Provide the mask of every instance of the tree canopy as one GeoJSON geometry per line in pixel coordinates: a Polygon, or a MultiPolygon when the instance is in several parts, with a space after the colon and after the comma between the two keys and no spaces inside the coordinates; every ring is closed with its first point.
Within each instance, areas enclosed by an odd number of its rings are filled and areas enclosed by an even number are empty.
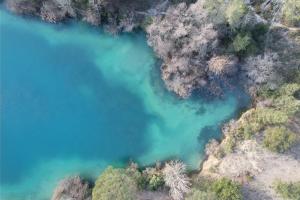
{"type": "Polygon", "coordinates": [[[95,186],[92,193],[93,200],[135,200],[136,198],[137,187],[135,181],[131,177],[127,175],[126,171],[123,169],[117,169],[112,167],[108,167],[99,177],[95,182],[95,186]]]}

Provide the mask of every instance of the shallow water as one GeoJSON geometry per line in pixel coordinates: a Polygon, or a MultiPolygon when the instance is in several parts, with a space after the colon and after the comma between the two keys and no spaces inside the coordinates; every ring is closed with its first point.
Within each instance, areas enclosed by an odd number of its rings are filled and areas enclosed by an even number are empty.
{"type": "Polygon", "coordinates": [[[228,91],[224,99],[211,101],[199,100],[181,100],[165,90],[158,74],[159,64],[146,42],[145,36],[141,33],[112,36],[103,33],[99,30],[81,24],[59,25],[51,25],[11,15],[2,10],[0,14],[1,46],[0,44],[1,69],[1,194],[2,198],[7,200],[30,199],[39,200],[48,199],[57,181],[67,175],[78,174],[94,178],[108,165],[124,165],[131,159],[143,165],[149,164],[159,160],[177,157],[187,162],[190,168],[196,168],[201,160],[205,144],[209,139],[220,137],[219,125],[225,120],[233,116],[240,106],[245,105],[245,95],[238,90],[228,91]]]}

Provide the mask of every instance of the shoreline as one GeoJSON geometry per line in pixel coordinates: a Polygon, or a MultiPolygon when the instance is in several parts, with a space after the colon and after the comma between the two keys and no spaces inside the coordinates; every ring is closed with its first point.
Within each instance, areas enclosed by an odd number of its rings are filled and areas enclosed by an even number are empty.
{"type": "MultiPolygon", "coordinates": [[[[284,105],[279,106],[275,104],[277,96],[266,97],[260,94],[260,90],[256,88],[253,93],[250,92],[252,88],[244,85],[249,92],[250,102],[248,108],[241,108],[233,118],[232,117],[220,124],[221,130],[221,136],[219,140],[210,141],[206,145],[206,150],[211,152],[205,152],[198,169],[187,172],[190,177],[209,177],[213,179],[218,179],[222,177],[226,177],[237,182],[241,183],[244,195],[248,198],[267,198],[265,199],[279,198],[270,187],[274,179],[264,177],[262,173],[269,175],[264,168],[266,166],[272,170],[276,170],[261,160],[273,158],[275,164],[279,164],[282,159],[286,159],[288,163],[292,163],[296,168],[289,169],[295,173],[298,173],[297,166],[300,166],[299,158],[291,156],[289,150],[284,154],[278,154],[267,150],[263,145],[263,139],[266,138],[265,130],[276,125],[290,127],[290,121],[282,123],[266,124],[258,130],[253,129],[250,137],[243,135],[243,139],[236,139],[236,133],[229,133],[229,129],[243,123],[254,113],[260,109],[271,109],[274,103],[280,110],[284,105]],[[240,160],[245,166],[250,165],[250,167],[244,170],[237,167],[235,162],[239,162],[240,160]],[[250,191],[259,189],[256,184],[265,184],[262,191],[250,191]],[[247,157],[251,152],[254,156],[253,161],[247,157]],[[229,162],[232,162],[232,168],[230,168],[229,162]],[[264,178],[270,182],[263,182],[264,178]],[[231,172],[226,173],[226,169],[231,172]],[[245,161],[245,158],[251,160],[245,161]],[[211,144],[212,148],[209,147],[211,144]]],[[[191,93],[190,83],[179,89],[174,86],[171,79],[165,73],[169,70],[173,73],[172,69],[167,68],[165,62],[171,65],[174,63],[168,63],[168,58],[159,54],[157,47],[153,45],[153,38],[147,40],[152,40],[150,46],[154,51],[158,58],[162,59],[163,63],[161,67],[161,78],[165,83],[167,89],[174,92],[180,97],[184,99],[190,97],[189,91],[191,93]]],[[[239,66],[243,69],[255,61],[248,63],[246,58],[239,58],[238,63],[232,62],[237,58],[228,57],[233,60],[225,61],[239,66]]],[[[298,29],[287,30],[282,27],[276,29],[270,25],[270,32],[275,35],[284,33],[294,31],[297,33],[298,29]]],[[[129,32],[142,31],[149,35],[149,28],[142,28],[142,23],[134,25],[138,28],[132,28],[129,32]]],[[[287,55],[274,47],[277,44],[269,44],[268,48],[272,49],[281,56],[281,60],[287,55]]],[[[298,107],[295,107],[296,113],[287,115],[289,120],[296,118],[295,126],[297,127],[297,117],[298,107]]],[[[136,169],[142,171],[148,168],[155,168],[155,163],[136,169]]],[[[273,91],[280,90],[281,86],[286,84],[287,81],[282,81],[273,91]]],[[[285,181],[297,181],[298,177],[293,178],[288,175],[285,181]]],[[[249,79],[237,77],[239,80],[238,84],[242,84],[241,81],[246,81],[249,79]]],[[[291,151],[298,151],[297,145],[291,147],[291,151]]],[[[169,159],[160,162],[162,166],[168,163],[169,159]]],[[[180,8],[185,12],[190,12],[190,8],[180,8]]],[[[83,18],[73,18],[73,20],[81,22],[83,18]]],[[[284,177],[281,173],[275,174],[280,178],[284,177]]],[[[160,21],[159,20],[156,25],[158,25],[153,27],[158,29],[160,21]]],[[[266,57],[256,57],[261,61],[266,57]]],[[[116,35],[118,31],[113,30],[112,33],[116,35]]],[[[233,128],[235,132],[239,132],[238,129],[233,128]]],[[[175,76],[182,73],[175,72],[175,76]]],[[[242,73],[241,70],[233,73],[242,73]]],[[[193,85],[192,89],[199,87],[193,85]]],[[[40,19],[44,19],[40,16],[36,17],[40,19]]],[[[220,57],[213,61],[217,62],[220,57]]],[[[284,67],[286,63],[280,64],[284,67]]],[[[297,48],[294,53],[297,55],[297,48]]],[[[299,62],[295,58],[295,63],[299,62]]],[[[64,21],[58,23],[64,24],[64,21]]],[[[96,25],[101,28],[102,25],[96,25]]],[[[295,133],[299,134],[296,129],[295,133]]],[[[242,128],[246,125],[242,124],[242,128]]],[[[168,21],[163,22],[168,24],[168,21]]],[[[223,57],[220,58],[223,62],[223,57]]]]}

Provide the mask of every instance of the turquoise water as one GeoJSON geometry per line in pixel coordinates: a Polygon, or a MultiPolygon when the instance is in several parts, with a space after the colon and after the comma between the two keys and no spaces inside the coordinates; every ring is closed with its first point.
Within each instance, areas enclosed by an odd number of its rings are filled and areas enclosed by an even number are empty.
{"type": "Polygon", "coordinates": [[[1,46],[0,44],[1,66],[1,192],[2,199],[13,200],[26,199],[39,200],[48,199],[57,181],[66,176],[76,174],[94,178],[109,164],[124,165],[131,159],[143,165],[149,164],[159,160],[178,157],[188,163],[189,167],[196,168],[202,159],[204,146],[210,138],[218,138],[220,134],[219,125],[234,114],[240,105],[244,105],[244,95],[237,91],[228,91],[225,98],[217,100],[194,99],[181,100],[165,90],[158,75],[159,64],[146,42],[145,36],[141,33],[111,36],[81,24],[51,25],[10,15],[2,10],[0,14],[1,46]]]}

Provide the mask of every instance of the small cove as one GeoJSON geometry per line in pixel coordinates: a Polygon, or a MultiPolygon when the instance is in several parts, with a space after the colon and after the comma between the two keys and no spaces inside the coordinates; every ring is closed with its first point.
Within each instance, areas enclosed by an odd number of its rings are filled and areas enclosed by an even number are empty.
{"type": "Polygon", "coordinates": [[[49,198],[54,187],[58,180],[69,175],[80,174],[94,179],[107,165],[124,165],[131,159],[143,165],[151,164],[156,161],[176,157],[182,159],[192,168],[197,168],[202,158],[205,145],[210,138],[220,138],[220,125],[235,114],[243,106],[247,105],[247,97],[238,89],[227,92],[224,98],[207,101],[203,99],[191,100],[181,100],[165,90],[157,70],[159,64],[152,51],[147,45],[145,36],[141,33],[127,34],[116,36],[109,35],[80,23],[52,25],[11,15],[0,9],[1,101],[1,196],[7,200],[30,199],[44,200],[49,198]]]}

